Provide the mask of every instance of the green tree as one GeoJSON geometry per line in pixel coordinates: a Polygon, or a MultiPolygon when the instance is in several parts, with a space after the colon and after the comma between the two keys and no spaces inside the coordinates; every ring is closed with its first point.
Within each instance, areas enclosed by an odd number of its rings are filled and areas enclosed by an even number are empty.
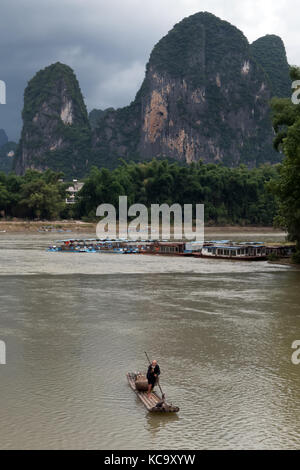
{"type": "Polygon", "coordinates": [[[3,215],[5,215],[6,210],[10,200],[9,196],[9,192],[7,190],[5,185],[0,181],[0,216],[3,215]]]}
{"type": "Polygon", "coordinates": [[[21,196],[19,204],[29,210],[28,215],[34,218],[54,219],[59,217],[59,215],[63,208],[64,203],[58,186],[52,183],[46,183],[42,178],[23,183],[21,187],[21,196]]]}
{"type": "Polygon", "coordinates": [[[205,165],[200,162],[189,166],[182,166],[174,162],[155,160],[149,162],[137,163],[129,163],[123,162],[121,166],[113,170],[93,168],[86,180],[84,187],[79,193],[76,208],[77,216],[94,220],[97,206],[102,203],[110,203],[118,208],[118,196],[127,195],[129,204],[138,203],[144,204],[148,207],[155,203],[161,204],[166,203],[170,205],[174,203],[191,204],[204,203],[206,222],[214,224],[244,224],[271,225],[275,214],[275,203],[274,196],[266,191],[266,183],[272,179],[278,178],[278,170],[271,166],[263,166],[257,169],[250,170],[245,166],[233,169],[219,165],[211,164],[205,165]]]}
{"type": "MultiPolygon", "coordinates": [[[[300,263],[300,105],[293,104],[291,100],[279,99],[273,99],[272,103],[273,113],[273,122],[276,135],[274,144],[278,151],[282,151],[285,156],[280,171],[280,177],[278,181],[271,184],[272,191],[277,195],[279,202],[279,212],[276,221],[277,225],[286,228],[289,234],[289,240],[296,241],[297,247],[297,252],[294,258],[300,263]]],[[[300,68],[294,67],[291,70],[291,78],[294,80],[300,80],[300,68]]]]}

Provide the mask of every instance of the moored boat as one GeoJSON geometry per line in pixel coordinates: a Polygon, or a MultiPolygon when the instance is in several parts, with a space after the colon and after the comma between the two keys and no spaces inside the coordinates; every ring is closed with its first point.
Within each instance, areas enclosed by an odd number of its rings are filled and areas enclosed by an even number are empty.
{"type": "Polygon", "coordinates": [[[258,243],[246,243],[234,244],[230,242],[220,244],[210,244],[204,245],[201,251],[198,255],[204,258],[209,258],[226,259],[243,261],[262,261],[267,259],[266,247],[262,244],[258,243]]]}
{"type": "Polygon", "coordinates": [[[199,242],[171,241],[146,240],[138,241],[134,241],[122,239],[110,240],[101,240],[96,238],[94,239],[76,239],[60,240],[56,242],[58,245],[49,246],[48,251],[54,252],[87,253],[137,254],[161,256],[173,256],[203,258],[211,258],[228,260],[249,261],[260,261],[267,260],[270,255],[280,257],[288,257],[292,255],[295,250],[295,245],[274,245],[268,246],[261,242],[235,242],[228,240],[223,240],[205,241],[203,245],[199,242]]]}

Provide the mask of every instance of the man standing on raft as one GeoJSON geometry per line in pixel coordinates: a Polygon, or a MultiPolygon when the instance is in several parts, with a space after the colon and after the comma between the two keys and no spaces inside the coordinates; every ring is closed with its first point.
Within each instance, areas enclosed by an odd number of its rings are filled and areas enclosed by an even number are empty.
{"type": "Polygon", "coordinates": [[[153,360],[151,364],[149,366],[147,374],[148,384],[148,396],[150,395],[157,381],[160,374],[160,368],[156,360],[153,360]]]}

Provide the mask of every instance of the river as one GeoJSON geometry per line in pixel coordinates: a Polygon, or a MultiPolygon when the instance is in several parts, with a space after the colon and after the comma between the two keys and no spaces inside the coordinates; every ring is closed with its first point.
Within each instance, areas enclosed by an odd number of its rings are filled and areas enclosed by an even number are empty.
{"type": "Polygon", "coordinates": [[[0,448],[5,449],[208,449],[299,449],[300,428],[300,366],[291,364],[292,342],[300,338],[300,271],[292,267],[260,262],[246,262],[134,255],[49,253],[44,250],[56,234],[17,234],[1,233],[0,238],[0,339],[6,342],[8,364],[0,366],[0,448]],[[125,375],[127,371],[146,370],[145,351],[158,360],[162,371],[161,384],[169,400],[180,407],[179,415],[150,415],[128,386],[125,375]]]}

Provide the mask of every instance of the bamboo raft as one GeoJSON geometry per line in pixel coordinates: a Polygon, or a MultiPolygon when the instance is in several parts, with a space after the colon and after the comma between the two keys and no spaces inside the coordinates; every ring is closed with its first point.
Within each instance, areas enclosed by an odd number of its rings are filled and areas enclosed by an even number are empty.
{"type": "Polygon", "coordinates": [[[129,385],[139,398],[149,412],[179,412],[179,408],[168,403],[160,397],[156,392],[152,391],[150,395],[148,396],[147,392],[139,391],[136,388],[135,381],[136,377],[136,373],[127,373],[127,377],[129,385]]]}

